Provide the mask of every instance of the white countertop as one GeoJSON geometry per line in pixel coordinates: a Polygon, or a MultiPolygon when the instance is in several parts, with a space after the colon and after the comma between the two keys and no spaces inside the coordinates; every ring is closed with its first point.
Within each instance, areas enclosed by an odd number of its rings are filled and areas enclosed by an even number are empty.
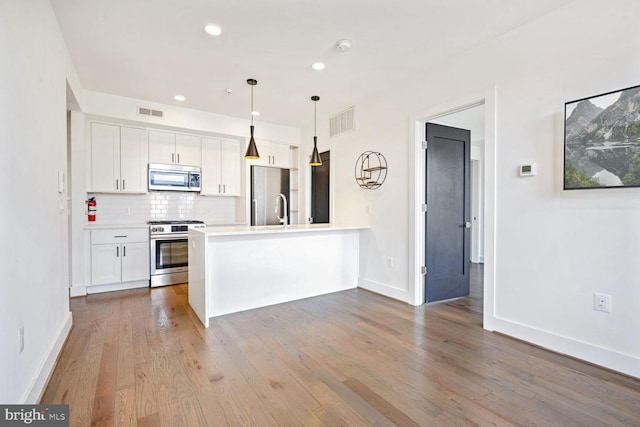
{"type": "Polygon", "coordinates": [[[198,233],[202,233],[208,236],[241,235],[262,234],[293,233],[317,232],[326,231],[341,231],[352,230],[371,229],[370,225],[349,225],[327,224],[297,224],[289,225],[286,229],[281,225],[255,226],[213,226],[189,230],[198,233]]]}
{"type": "Polygon", "coordinates": [[[85,225],[84,229],[87,230],[115,229],[139,228],[148,228],[149,226],[148,224],[144,223],[117,224],[94,224],[90,223],[85,225]]]}
{"type": "MultiPolygon", "coordinates": [[[[84,226],[85,231],[86,230],[115,229],[140,228],[149,228],[149,224],[146,222],[142,223],[133,223],[117,224],[89,223],[84,226]]],[[[214,225],[207,225],[207,227],[218,227],[222,228],[244,226],[240,224],[216,224],[214,225]]]]}

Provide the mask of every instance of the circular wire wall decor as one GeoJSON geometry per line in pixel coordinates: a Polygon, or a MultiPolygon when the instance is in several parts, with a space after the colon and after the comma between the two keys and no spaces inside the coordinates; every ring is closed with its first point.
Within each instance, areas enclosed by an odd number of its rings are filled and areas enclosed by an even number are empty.
{"type": "Polygon", "coordinates": [[[355,165],[355,176],[356,182],[361,188],[373,190],[379,188],[385,181],[387,174],[387,164],[386,159],[380,152],[365,151],[358,158],[355,165]]]}

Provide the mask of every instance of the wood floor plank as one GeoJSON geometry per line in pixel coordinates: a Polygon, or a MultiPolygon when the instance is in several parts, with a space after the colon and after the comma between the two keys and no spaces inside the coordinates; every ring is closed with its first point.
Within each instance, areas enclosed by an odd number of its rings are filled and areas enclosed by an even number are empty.
{"type": "MultiPolygon", "coordinates": [[[[70,404],[70,425],[165,426],[336,426],[449,425],[640,426],[640,380],[573,359],[482,329],[482,290],[472,286],[472,296],[417,308],[361,289],[356,289],[214,318],[209,329],[204,328],[188,305],[188,284],[93,295],[70,300],[74,323],[41,402],[70,404]]],[[[471,280],[481,277],[481,272],[475,271],[471,280]]]]}
{"type": "Polygon", "coordinates": [[[382,397],[370,389],[365,385],[355,378],[352,377],[344,381],[345,385],[357,394],[393,423],[397,425],[412,427],[420,427],[420,425],[399,410],[382,397]]]}
{"type": "Polygon", "coordinates": [[[119,335],[117,359],[118,362],[117,367],[116,390],[132,387],[135,381],[134,368],[134,362],[132,316],[130,304],[121,314],[119,318],[119,335]]]}
{"type": "Polygon", "coordinates": [[[105,320],[104,341],[102,345],[102,350],[97,381],[98,385],[96,391],[92,409],[91,425],[96,426],[108,426],[113,425],[115,405],[116,377],[116,373],[119,368],[118,352],[120,331],[118,327],[119,319],[117,315],[119,302],[112,302],[110,311],[105,320]]]}
{"type": "Polygon", "coordinates": [[[151,373],[150,362],[136,365],[135,370],[135,401],[137,418],[144,418],[159,413],[159,407],[158,400],[156,396],[156,390],[155,381],[151,373]]]}
{"type": "Polygon", "coordinates": [[[133,385],[127,388],[121,388],[116,392],[115,411],[115,419],[112,425],[119,427],[137,427],[136,402],[135,389],[133,385]]]}

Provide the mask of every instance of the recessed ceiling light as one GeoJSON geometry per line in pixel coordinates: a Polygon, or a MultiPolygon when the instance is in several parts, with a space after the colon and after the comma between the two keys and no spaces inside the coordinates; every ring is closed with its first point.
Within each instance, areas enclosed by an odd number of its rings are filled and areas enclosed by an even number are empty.
{"type": "Polygon", "coordinates": [[[323,70],[325,68],[325,64],[322,62],[316,62],[312,64],[312,68],[315,70],[323,70]]]}
{"type": "Polygon", "coordinates": [[[251,114],[253,116],[259,116],[260,114],[260,112],[258,111],[252,111],[251,114]]]}
{"type": "Polygon", "coordinates": [[[175,95],[174,98],[177,101],[184,101],[187,99],[182,95],[175,95]]]}
{"type": "Polygon", "coordinates": [[[206,33],[212,36],[217,36],[221,35],[222,31],[221,27],[219,25],[211,23],[212,24],[209,24],[205,25],[204,30],[206,33]]]}

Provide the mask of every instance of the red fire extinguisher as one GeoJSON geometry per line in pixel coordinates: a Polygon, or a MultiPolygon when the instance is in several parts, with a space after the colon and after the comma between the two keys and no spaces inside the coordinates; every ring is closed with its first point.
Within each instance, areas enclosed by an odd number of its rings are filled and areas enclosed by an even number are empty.
{"type": "Polygon", "coordinates": [[[96,197],[90,197],[86,202],[88,206],[88,221],[93,222],[96,220],[96,210],[97,204],[95,198],[96,197]]]}

